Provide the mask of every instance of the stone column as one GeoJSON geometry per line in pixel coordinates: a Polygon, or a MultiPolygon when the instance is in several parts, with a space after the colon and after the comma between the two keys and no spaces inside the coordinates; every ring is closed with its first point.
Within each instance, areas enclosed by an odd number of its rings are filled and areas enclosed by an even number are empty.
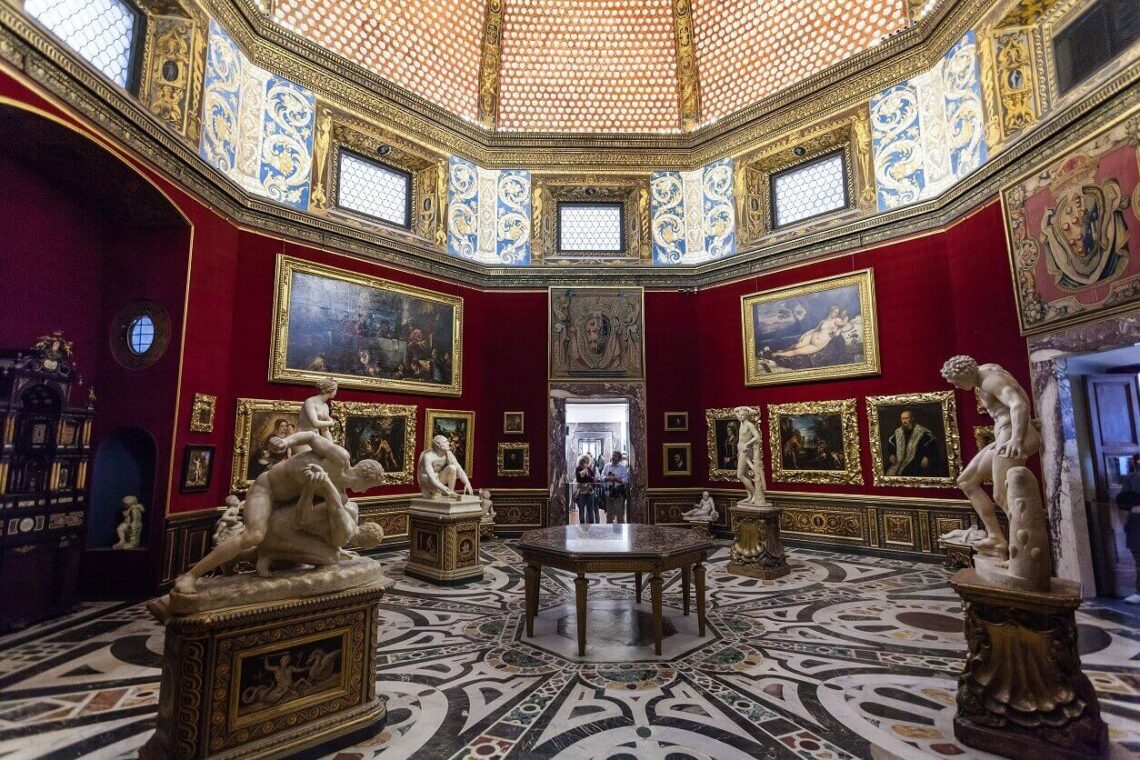
{"type": "Polygon", "coordinates": [[[780,538],[779,523],[782,508],[771,505],[758,506],[743,500],[730,509],[730,523],[735,537],[731,552],[731,559],[727,567],[728,572],[769,580],[784,576],[790,573],[780,538]]]}

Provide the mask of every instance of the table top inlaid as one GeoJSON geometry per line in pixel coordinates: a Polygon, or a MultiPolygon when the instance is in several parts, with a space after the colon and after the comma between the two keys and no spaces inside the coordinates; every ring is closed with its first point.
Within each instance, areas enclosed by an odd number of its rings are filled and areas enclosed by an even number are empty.
{"type": "Polygon", "coordinates": [[[577,558],[666,558],[676,555],[716,549],[716,545],[687,529],[637,524],[592,524],[559,526],[526,531],[521,537],[518,548],[525,555],[528,550],[577,558]]]}

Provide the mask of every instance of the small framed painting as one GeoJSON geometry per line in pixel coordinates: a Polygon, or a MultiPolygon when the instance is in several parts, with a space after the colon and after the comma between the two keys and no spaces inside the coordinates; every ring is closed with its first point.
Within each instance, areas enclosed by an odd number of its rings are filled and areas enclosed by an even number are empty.
{"type": "Polygon", "coordinates": [[[524,422],[525,414],[521,411],[511,411],[503,413],[503,433],[510,435],[520,435],[524,433],[524,422]]]}
{"type": "Polygon", "coordinates": [[[663,476],[687,476],[692,474],[691,443],[663,443],[663,476]]]}
{"type": "Polygon", "coordinates": [[[204,432],[208,433],[213,431],[217,396],[195,392],[193,399],[190,426],[191,432],[204,432]]]}
{"type": "Polygon", "coordinates": [[[497,448],[497,475],[505,477],[519,477],[530,476],[530,466],[529,443],[499,442],[497,448]]]}
{"type": "Polygon", "coordinates": [[[187,445],[185,448],[179,489],[181,493],[194,493],[208,491],[211,483],[215,459],[215,445],[187,445]]]}
{"type": "Polygon", "coordinates": [[[666,411],[664,417],[664,428],[665,432],[686,432],[689,428],[689,416],[687,411],[666,411]]]}

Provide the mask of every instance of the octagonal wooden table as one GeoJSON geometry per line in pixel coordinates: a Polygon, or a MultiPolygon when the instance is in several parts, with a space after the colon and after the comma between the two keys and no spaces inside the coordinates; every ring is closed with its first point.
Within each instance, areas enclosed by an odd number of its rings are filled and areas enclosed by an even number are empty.
{"type": "Polygon", "coordinates": [[[643,574],[648,572],[651,592],[655,654],[660,655],[662,650],[662,572],[674,569],[681,569],[684,616],[689,614],[691,582],[695,580],[696,601],[699,637],[705,636],[705,558],[717,545],[687,529],[635,524],[595,524],[553,527],[525,532],[519,542],[519,550],[525,562],[526,635],[533,638],[533,621],[538,612],[541,569],[544,565],[575,573],[577,635],[579,656],[585,656],[587,586],[586,573],[634,573],[636,600],[641,603],[643,574]]]}

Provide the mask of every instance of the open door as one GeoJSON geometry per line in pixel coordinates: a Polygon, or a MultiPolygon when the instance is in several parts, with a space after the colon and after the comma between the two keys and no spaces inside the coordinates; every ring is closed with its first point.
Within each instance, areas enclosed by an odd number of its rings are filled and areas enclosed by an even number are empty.
{"type": "Polygon", "coordinates": [[[1133,469],[1134,456],[1140,452],[1140,404],[1137,374],[1121,374],[1086,375],[1085,388],[1088,406],[1096,496],[1090,522],[1093,527],[1094,564],[1100,593],[1122,596],[1136,593],[1136,564],[1127,546],[1124,528],[1128,516],[1117,507],[1115,500],[1133,469]]]}

